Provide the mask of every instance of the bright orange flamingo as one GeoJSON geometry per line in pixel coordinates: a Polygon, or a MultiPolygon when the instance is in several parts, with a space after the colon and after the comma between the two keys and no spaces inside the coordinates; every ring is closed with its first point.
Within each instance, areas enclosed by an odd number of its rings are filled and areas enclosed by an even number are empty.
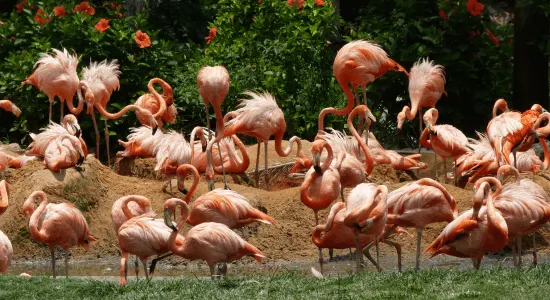
{"type": "MultiPolygon", "coordinates": [[[[277,223],[273,218],[262,212],[252,207],[246,198],[235,191],[222,189],[216,189],[198,197],[194,202],[186,222],[194,226],[207,222],[214,222],[224,224],[232,229],[240,228],[249,224],[256,222],[261,222],[267,224],[275,224],[277,223]]],[[[176,172],[182,179],[191,173],[194,181],[188,193],[184,185],[182,192],[186,194],[185,201],[188,205],[198,186],[200,177],[199,173],[195,167],[189,164],[183,164],[178,167],[176,172]]]]}
{"type": "Polygon", "coordinates": [[[357,92],[357,87],[363,87],[363,93],[365,104],[367,104],[366,93],[366,86],[389,71],[391,70],[403,72],[409,76],[406,70],[400,65],[388,57],[388,54],[377,44],[369,41],[357,40],[344,45],[338,52],[335,58],[333,66],[334,75],[347,98],[347,104],[345,108],[341,109],[337,109],[333,107],[325,108],[320,112],[318,124],[318,130],[324,130],[324,119],[327,114],[334,114],[338,116],[345,116],[352,110],[355,105],[359,105],[360,101],[357,92]],[[349,86],[350,83],[355,92],[355,102],[353,93],[349,86]]]}
{"type": "Polygon", "coordinates": [[[346,215],[344,219],[344,224],[353,229],[355,235],[356,259],[356,272],[361,271],[362,250],[359,244],[359,237],[361,234],[366,235],[372,235],[375,242],[377,254],[376,263],[377,268],[380,272],[379,253],[378,243],[386,225],[387,213],[386,200],[387,202],[388,188],[384,185],[378,185],[371,183],[362,183],[353,189],[347,198],[345,203],[346,209],[346,215]]]}
{"type": "MultiPolygon", "coordinates": [[[[129,196],[124,196],[116,200],[113,204],[111,211],[111,216],[114,228],[116,233],[118,234],[118,231],[122,224],[133,217],[148,214],[149,216],[153,216],[151,205],[151,201],[147,198],[143,196],[135,195],[127,195],[129,196]],[[123,206],[126,206],[126,208],[130,213],[132,217],[128,218],[125,214],[123,206]]],[[[138,266],[138,261],[136,256],[135,264],[135,268],[136,278],[138,278],[139,271],[138,266]]]]}
{"type": "MultiPolygon", "coordinates": [[[[164,219],[155,219],[151,213],[134,216],[126,205],[121,206],[124,216],[129,219],[121,225],[118,231],[117,235],[119,247],[122,252],[122,256],[120,266],[120,275],[119,284],[123,285],[127,283],[127,264],[128,254],[134,254],[140,259],[144,267],[145,278],[149,278],[149,273],[146,267],[148,259],[156,254],[158,256],[151,262],[151,273],[153,272],[157,261],[172,255],[168,244],[171,231],[164,223],[164,219]]],[[[188,211],[187,205],[177,198],[171,198],[165,201],[165,208],[175,211],[177,205],[181,202],[185,205],[185,211],[188,211]]],[[[126,203],[130,200],[131,199],[126,199],[126,203]]]]}
{"type": "Polygon", "coordinates": [[[176,227],[171,220],[171,212],[175,210],[165,203],[164,214],[164,220],[166,225],[173,230],[169,238],[169,246],[172,253],[191,261],[196,260],[204,260],[209,266],[212,280],[214,277],[214,271],[216,263],[222,263],[231,262],[245,256],[252,256],[259,264],[265,256],[261,251],[251,244],[245,241],[237,234],[224,224],[210,222],[202,223],[190,229],[185,236],[181,236],[177,233],[182,228],[186,221],[189,211],[188,207],[184,201],[180,199],[176,199],[174,204],[182,207],[182,217],[176,227]]]}
{"type": "Polygon", "coordinates": [[[426,225],[439,222],[452,222],[457,216],[458,212],[454,199],[440,183],[428,178],[423,178],[417,181],[412,182],[388,194],[387,201],[388,214],[387,223],[405,227],[415,227],[417,232],[417,243],[416,270],[420,269],[420,252],[422,232],[426,225]]]}
{"type": "MultiPolygon", "coordinates": [[[[445,124],[443,125],[435,125],[438,118],[438,112],[436,108],[431,108],[425,113],[423,118],[426,125],[426,127],[422,133],[420,140],[423,146],[434,151],[434,154],[441,156],[444,162],[444,167],[445,177],[446,179],[446,158],[452,158],[455,162],[455,167],[456,165],[456,159],[470,150],[468,147],[469,142],[466,136],[459,130],[453,126],[445,124]]],[[[456,171],[456,167],[455,169],[455,185],[457,180],[456,171]]],[[[436,179],[438,178],[437,171],[437,164],[436,167],[436,179]]]]}
{"type": "Polygon", "coordinates": [[[65,263],[66,277],[68,277],[68,254],[69,248],[75,245],[81,246],[89,252],[90,248],[89,243],[97,240],[90,234],[88,225],[83,215],[73,204],[67,203],[56,204],[48,203],[46,194],[42,191],[34,191],[23,204],[23,210],[25,215],[30,217],[28,228],[31,236],[36,242],[48,244],[51,253],[52,267],[52,273],[54,278],[56,277],[55,266],[55,246],[59,246],[63,249],[65,256],[65,263]],[[39,206],[35,211],[35,201],[41,201],[39,206]]]}
{"type": "MultiPolygon", "coordinates": [[[[159,174],[163,174],[167,177],[167,181],[164,183],[162,188],[163,192],[167,193],[166,189],[169,184],[170,188],[170,194],[172,194],[172,178],[176,173],[178,166],[182,164],[186,164],[191,162],[191,148],[183,135],[175,131],[172,130],[163,135],[161,140],[157,144],[153,150],[156,154],[157,163],[154,168],[159,174]]],[[[180,176],[178,176],[178,187],[181,183],[180,176]]]]}
{"type": "MultiPolygon", "coordinates": [[[[148,86],[149,93],[147,93],[141,96],[136,100],[135,105],[141,107],[150,111],[155,117],[159,127],[163,128],[164,123],[174,123],[177,115],[177,110],[174,105],[173,88],[166,82],[159,78],[154,78],[149,81],[148,86]],[[153,84],[160,84],[163,91],[163,95],[160,95],[154,88],[153,84]]],[[[143,118],[137,110],[135,115],[142,124],[148,122],[147,118],[143,118]]]]}
{"type": "Polygon", "coordinates": [[[496,252],[505,247],[508,243],[508,227],[506,221],[500,211],[496,209],[493,201],[493,197],[490,186],[487,182],[483,182],[474,192],[474,201],[473,208],[464,212],[453,221],[446,226],[442,232],[430,245],[424,253],[430,253],[430,258],[440,254],[445,254],[457,257],[467,258],[471,258],[475,269],[479,269],[483,257],[486,252],[496,252]],[[486,194],[487,196],[486,206],[482,206],[486,194]]]}
{"type": "Polygon", "coordinates": [[[163,134],[162,130],[157,130],[153,136],[151,129],[145,126],[142,126],[137,128],[130,128],[130,133],[127,137],[127,141],[118,140],[119,145],[124,146],[124,151],[117,152],[117,157],[142,157],[146,158],[151,157],[155,157],[156,153],[154,150],[160,141],[162,140],[163,134]]]}
{"type": "Polygon", "coordinates": [[[21,110],[13,103],[9,100],[0,100],[0,108],[13,113],[16,117],[19,117],[21,113],[21,110]]]}
{"type": "MultiPolygon", "coordinates": [[[[410,73],[408,90],[411,102],[411,107],[407,106],[403,107],[403,110],[397,115],[397,127],[399,131],[401,129],[405,119],[412,120],[416,117],[417,111],[421,116],[423,107],[428,107],[435,108],[435,106],[438,101],[445,92],[445,76],[444,67],[441,65],[435,65],[435,63],[426,58],[420,58],[413,66],[410,73]]],[[[422,118],[419,117],[419,132],[422,133],[422,118]]],[[[419,141],[419,146],[418,150],[420,154],[421,145],[419,141]]]]}
{"type": "Polygon", "coordinates": [[[50,103],[49,110],[49,120],[52,121],[52,108],[55,97],[57,96],[61,103],[61,110],[60,121],[63,117],[64,103],[66,100],[72,114],[80,114],[82,107],[79,112],[72,107],[72,100],[78,88],[79,80],[77,73],[78,59],[75,53],[71,55],[65,48],[61,51],[56,49],[52,49],[55,56],[45,53],[40,53],[40,58],[35,64],[37,67],[35,71],[21,83],[21,86],[28,84],[34,85],[48,97],[50,103]]]}
{"type": "MultiPolygon", "coordinates": [[[[12,245],[8,237],[0,230],[0,273],[5,274],[7,273],[7,270],[11,263],[12,258],[13,254],[13,250],[12,245]]],[[[1,197],[0,202],[0,215],[2,215],[7,209],[9,205],[9,187],[8,183],[3,179],[0,183],[0,193],[1,197]]]]}
{"type": "MultiPolygon", "coordinates": [[[[262,94],[250,91],[246,91],[242,94],[249,95],[252,99],[241,99],[240,105],[239,109],[230,113],[234,118],[225,124],[224,132],[223,136],[230,136],[234,134],[240,133],[254,137],[258,139],[258,145],[255,178],[256,187],[258,187],[259,177],[258,168],[260,149],[260,142],[264,141],[265,175],[266,190],[270,190],[267,157],[267,145],[271,136],[275,134],[275,149],[278,155],[282,157],[287,157],[291,152],[295,141],[298,144],[297,157],[306,158],[301,149],[301,141],[298,137],[294,136],[290,138],[288,146],[284,151],[282,148],[282,141],[286,128],[286,124],[282,110],[278,106],[274,97],[270,94],[266,92],[262,94]]],[[[212,184],[213,170],[207,170],[206,177],[212,184]]]]}

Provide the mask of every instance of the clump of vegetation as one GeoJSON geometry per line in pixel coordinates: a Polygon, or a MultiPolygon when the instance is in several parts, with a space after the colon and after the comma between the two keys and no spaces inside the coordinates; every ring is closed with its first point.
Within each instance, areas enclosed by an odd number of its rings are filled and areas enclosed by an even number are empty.
{"type": "Polygon", "coordinates": [[[91,207],[93,207],[98,203],[90,195],[93,193],[90,190],[90,186],[87,180],[88,179],[80,178],[69,185],[65,185],[63,189],[63,198],[74,204],[80,211],[85,212],[89,212],[91,207]]]}

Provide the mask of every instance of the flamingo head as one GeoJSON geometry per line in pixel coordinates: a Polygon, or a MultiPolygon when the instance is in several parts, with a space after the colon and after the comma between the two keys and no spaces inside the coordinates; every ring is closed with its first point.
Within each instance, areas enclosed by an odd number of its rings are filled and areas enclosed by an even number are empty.
{"type": "Polygon", "coordinates": [[[172,229],[172,230],[176,232],[178,231],[176,227],[173,223],[171,219],[171,210],[169,207],[165,207],[164,210],[164,221],[165,225],[172,229]]]}
{"type": "Polygon", "coordinates": [[[403,125],[405,121],[406,117],[404,112],[400,112],[397,117],[397,128],[399,132],[401,132],[403,125]]]}
{"type": "Polygon", "coordinates": [[[16,105],[12,103],[11,106],[11,112],[17,117],[19,117],[21,113],[21,111],[16,105]]]}
{"type": "Polygon", "coordinates": [[[81,137],[81,128],[76,117],[72,114],[67,114],[63,119],[63,124],[68,131],[72,134],[79,138],[81,137]]]}
{"type": "Polygon", "coordinates": [[[315,171],[319,174],[322,174],[322,171],[320,167],[320,159],[322,151],[327,141],[320,139],[315,141],[314,142],[311,149],[313,166],[315,171]]]}

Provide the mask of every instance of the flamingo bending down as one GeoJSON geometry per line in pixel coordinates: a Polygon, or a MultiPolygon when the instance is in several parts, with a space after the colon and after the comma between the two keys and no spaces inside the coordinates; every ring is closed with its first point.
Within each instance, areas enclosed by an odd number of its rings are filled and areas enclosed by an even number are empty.
{"type": "MultiPolygon", "coordinates": [[[[8,237],[0,230],[0,273],[5,274],[7,273],[7,270],[11,263],[12,258],[13,254],[13,250],[12,245],[8,237]]],[[[0,193],[1,197],[0,202],[0,215],[2,215],[7,209],[9,205],[9,187],[8,183],[3,179],[0,183],[0,193]]]]}
{"type": "Polygon", "coordinates": [[[417,241],[416,270],[420,270],[420,252],[422,232],[426,225],[439,222],[452,222],[457,216],[458,212],[454,199],[440,183],[428,178],[423,178],[417,181],[412,182],[388,194],[387,201],[388,214],[387,223],[397,225],[404,227],[415,227],[417,232],[417,241]]]}
{"type": "Polygon", "coordinates": [[[142,157],[146,158],[151,157],[155,157],[156,153],[154,150],[162,139],[163,138],[163,134],[162,130],[157,130],[153,136],[151,129],[145,126],[142,126],[137,128],[130,128],[130,133],[127,137],[127,142],[118,140],[119,145],[124,146],[124,151],[117,152],[116,157],[142,157]]]}
{"type": "Polygon", "coordinates": [[[41,133],[37,134],[29,133],[33,141],[28,147],[25,155],[45,156],[46,150],[53,140],[64,135],[76,136],[79,140],[85,157],[88,153],[86,144],[82,138],[80,126],[75,116],[70,113],[63,117],[62,125],[52,122],[46,127],[41,129],[41,133]]]}
{"type": "Polygon", "coordinates": [[[11,112],[17,117],[19,117],[21,113],[21,110],[14,104],[9,100],[0,100],[0,108],[2,108],[4,110],[11,112]]]}
{"type": "MultiPolygon", "coordinates": [[[[456,159],[470,150],[468,147],[469,142],[466,136],[459,130],[453,126],[445,124],[443,125],[435,125],[438,118],[438,112],[436,108],[431,108],[425,113],[423,117],[426,127],[422,133],[420,140],[423,146],[434,151],[434,154],[441,156],[444,162],[444,167],[445,177],[446,179],[446,158],[452,158],[455,162],[455,167],[456,165],[456,159]]],[[[456,172],[456,166],[455,168],[455,185],[457,179],[456,172]]],[[[437,178],[437,163],[436,165],[436,180],[437,178]]],[[[433,156],[435,161],[437,156],[433,156]]]]}
{"type": "Polygon", "coordinates": [[[48,169],[54,172],[58,172],[62,169],[70,168],[74,166],[78,167],[83,163],[86,156],[84,152],[83,147],[79,139],[72,135],[68,134],[64,134],[50,141],[45,151],[44,162],[48,169]]]}
{"type": "Polygon", "coordinates": [[[402,72],[408,75],[407,70],[387,56],[389,55],[377,44],[373,42],[361,40],[356,40],[344,45],[338,52],[335,58],[333,66],[334,75],[347,98],[347,104],[345,108],[341,109],[337,109],[333,107],[325,108],[320,112],[318,124],[318,130],[324,131],[324,119],[327,114],[334,114],[338,116],[344,116],[350,112],[355,105],[359,105],[360,101],[357,92],[357,87],[363,87],[363,94],[365,105],[367,104],[366,89],[367,85],[391,70],[402,72]],[[355,92],[355,102],[353,93],[349,86],[350,83],[355,92]]]}
{"type": "MultiPolygon", "coordinates": [[[[427,58],[420,58],[413,66],[410,73],[408,89],[412,107],[404,106],[402,111],[397,115],[397,127],[400,131],[405,120],[406,119],[413,120],[419,111],[421,116],[423,107],[428,107],[435,108],[435,106],[438,101],[445,92],[445,73],[443,65],[435,65],[434,61],[431,61],[427,58]]],[[[419,132],[422,133],[422,120],[419,116],[419,132]]],[[[421,145],[419,139],[419,146],[418,150],[420,154],[421,145]]]]}
{"type": "Polygon", "coordinates": [[[474,201],[473,208],[464,212],[453,221],[446,226],[442,232],[429,246],[424,253],[429,253],[433,257],[439,254],[445,254],[457,257],[471,258],[475,269],[479,269],[483,257],[485,252],[495,252],[500,250],[506,246],[508,242],[508,226],[503,216],[495,206],[490,186],[487,182],[483,182],[474,192],[474,201]],[[486,194],[487,196],[486,206],[481,207],[486,194]]]}
{"type": "MultiPolygon", "coordinates": [[[[239,109],[229,113],[233,118],[225,124],[223,136],[229,136],[240,133],[258,138],[258,145],[255,178],[256,187],[258,187],[259,177],[258,167],[260,150],[260,142],[264,141],[265,167],[264,171],[266,186],[268,191],[270,191],[267,156],[267,147],[269,139],[272,135],[275,135],[275,149],[278,155],[282,157],[288,156],[292,150],[294,142],[298,144],[297,157],[302,158],[306,158],[302,151],[301,141],[298,137],[294,136],[290,138],[288,146],[284,151],[282,148],[282,141],[286,128],[286,124],[282,110],[278,106],[274,97],[270,94],[266,92],[262,94],[250,91],[246,91],[242,94],[249,95],[252,99],[241,99],[239,109]]],[[[207,169],[206,176],[208,183],[213,185],[213,170],[207,169]]]]}
{"type": "MultiPolygon", "coordinates": [[[[148,110],[154,115],[158,124],[158,127],[163,128],[164,123],[174,123],[177,111],[174,105],[173,88],[166,82],[159,78],[154,78],[149,81],[148,86],[149,93],[147,93],[141,96],[136,100],[135,105],[148,110]],[[154,88],[153,84],[160,84],[163,91],[163,95],[160,95],[154,88]]],[[[143,118],[139,111],[136,111],[136,116],[141,124],[148,122],[147,118],[143,118]]]]}
{"type": "Polygon", "coordinates": [[[36,242],[48,244],[51,253],[52,265],[52,273],[54,278],[56,277],[55,266],[55,246],[59,246],[63,249],[65,256],[65,261],[66,277],[68,277],[68,254],[69,248],[75,245],[81,246],[88,251],[91,249],[89,243],[97,240],[90,234],[88,225],[83,215],[73,204],[67,203],[56,204],[48,203],[46,194],[42,191],[34,191],[23,204],[23,210],[25,215],[30,217],[28,228],[31,236],[36,242]],[[39,206],[35,211],[35,200],[41,201],[39,206]]]}
{"type": "MultiPolygon", "coordinates": [[[[160,174],[167,176],[167,181],[162,185],[163,192],[167,193],[166,189],[169,184],[170,186],[170,193],[172,193],[172,185],[171,181],[173,176],[176,175],[176,171],[179,165],[186,164],[191,162],[191,148],[183,135],[175,131],[172,130],[162,136],[162,138],[155,147],[153,151],[156,152],[157,163],[154,169],[156,171],[160,174]]],[[[178,187],[181,183],[180,176],[178,176],[178,187]]]]}
{"type": "Polygon", "coordinates": [[[265,256],[261,251],[251,244],[245,241],[237,234],[224,224],[210,222],[202,223],[190,229],[185,236],[178,235],[178,231],[182,228],[186,221],[189,211],[188,207],[184,201],[177,198],[174,202],[182,207],[182,217],[176,227],[172,222],[170,212],[176,210],[165,203],[164,214],[164,221],[166,225],[173,230],[169,238],[169,248],[172,253],[191,261],[196,260],[204,260],[209,266],[212,280],[214,277],[214,268],[217,263],[224,262],[230,262],[239,259],[244,256],[252,256],[259,264],[265,256]]]}
{"type": "Polygon", "coordinates": [[[82,109],[79,112],[72,107],[72,100],[78,88],[79,80],[77,73],[78,59],[75,53],[71,55],[64,47],[63,51],[52,49],[55,56],[45,53],[40,53],[40,59],[36,62],[34,66],[38,66],[34,72],[21,83],[21,86],[28,84],[34,85],[48,97],[50,103],[49,110],[49,121],[52,121],[52,108],[55,97],[57,96],[61,103],[61,110],[60,121],[63,117],[64,103],[66,100],[72,114],[79,114],[82,109]]]}

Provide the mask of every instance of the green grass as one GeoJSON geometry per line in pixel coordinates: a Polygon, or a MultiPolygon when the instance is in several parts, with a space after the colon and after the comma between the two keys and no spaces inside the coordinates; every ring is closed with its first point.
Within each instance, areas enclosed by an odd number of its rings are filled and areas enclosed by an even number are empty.
{"type": "Polygon", "coordinates": [[[224,280],[214,281],[198,279],[145,281],[134,282],[122,287],[117,284],[93,280],[68,279],[54,280],[44,277],[22,278],[14,276],[7,276],[0,278],[0,299],[364,299],[368,298],[385,299],[504,299],[548,299],[550,295],[550,266],[541,266],[535,269],[518,270],[497,268],[479,271],[467,270],[426,270],[418,273],[411,271],[400,273],[363,273],[356,276],[321,279],[288,273],[271,276],[234,277],[224,280]]]}

